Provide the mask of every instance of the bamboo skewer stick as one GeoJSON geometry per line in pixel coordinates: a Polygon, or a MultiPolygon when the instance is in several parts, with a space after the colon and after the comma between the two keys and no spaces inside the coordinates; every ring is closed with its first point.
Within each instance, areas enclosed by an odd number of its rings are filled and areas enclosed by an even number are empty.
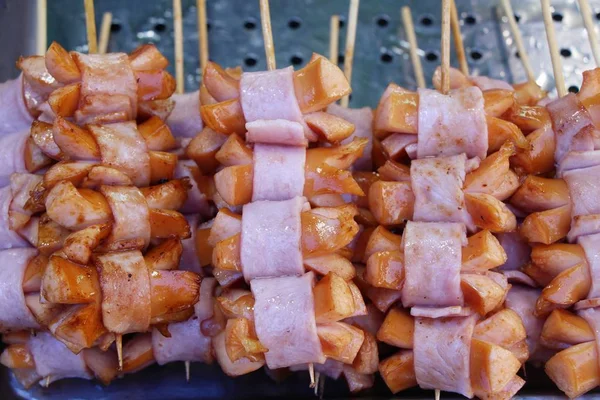
{"type": "Polygon", "coordinates": [[[309,387],[313,389],[316,385],[315,376],[314,365],[313,363],[309,363],[308,366],[309,375],[310,379],[310,383],[309,387]]]}
{"type": "Polygon", "coordinates": [[[596,34],[594,23],[592,19],[592,12],[588,0],[579,0],[579,5],[585,27],[587,32],[596,66],[600,68],[600,45],[597,33],[596,34]]]}
{"type": "Polygon", "coordinates": [[[550,7],[550,0],[541,0],[544,22],[551,58],[557,91],[559,97],[564,97],[567,93],[560,57],[555,30],[552,18],[552,15],[550,7]]]}
{"type": "Polygon", "coordinates": [[[405,6],[401,11],[404,28],[410,46],[409,51],[418,88],[424,88],[426,87],[423,70],[420,58],[417,52],[418,46],[411,12],[410,8],[405,6]]]}
{"type": "Polygon", "coordinates": [[[116,344],[118,359],[119,371],[123,371],[123,358],[122,339],[122,335],[120,334],[116,334],[116,344]]]}
{"type": "Polygon", "coordinates": [[[466,57],[465,52],[457,10],[455,0],[451,0],[451,13],[450,18],[453,38],[454,38],[455,49],[461,72],[466,76],[469,76],[469,70],[468,63],[466,57]]]}
{"type": "MultiPolygon", "coordinates": [[[[441,41],[441,67],[442,89],[442,94],[448,94],[450,90],[450,41],[451,27],[450,29],[451,9],[453,4],[453,0],[442,0],[442,18],[441,41]]],[[[435,388],[434,397],[435,400],[440,400],[440,390],[435,388]]]]}
{"type": "MultiPolygon", "coordinates": [[[[350,0],[350,4],[348,22],[348,28],[346,38],[344,60],[344,73],[349,83],[351,83],[353,60],[354,55],[358,15],[360,0],[350,0]]],[[[341,105],[344,107],[348,107],[349,101],[349,96],[344,96],[341,100],[341,105]]]]}
{"type": "Polygon", "coordinates": [[[185,368],[186,382],[189,382],[190,380],[190,361],[186,361],[184,362],[185,368]]]}
{"type": "Polygon", "coordinates": [[[275,70],[276,68],[275,52],[272,32],[271,23],[270,13],[269,2],[268,0],[260,0],[260,9],[262,30],[267,63],[268,70],[275,70]]]}
{"type": "Polygon", "coordinates": [[[173,0],[173,10],[174,32],[175,54],[176,89],[177,93],[181,94],[184,93],[184,67],[183,40],[182,17],[182,13],[181,0],[173,0]]]}
{"type": "Polygon", "coordinates": [[[521,61],[526,73],[527,77],[529,81],[535,81],[535,75],[532,68],[523,40],[521,33],[516,21],[510,0],[501,0],[502,5],[505,13],[507,17],[510,29],[521,61]]]}
{"type": "Polygon", "coordinates": [[[448,94],[450,90],[450,28],[451,0],[442,0],[442,18],[441,41],[441,69],[442,91],[443,94],[448,94]]]}
{"type": "Polygon", "coordinates": [[[36,51],[37,55],[44,55],[46,51],[47,47],[47,0],[37,0],[36,19],[37,19],[36,46],[37,47],[36,51]]]}
{"type": "Polygon", "coordinates": [[[88,46],[88,53],[90,54],[97,53],[98,50],[97,45],[97,35],[95,19],[94,4],[94,0],[84,0],[85,15],[86,21],[86,26],[88,46]]]}
{"type": "Polygon", "coordinates": [[[110,32],[112,21],[112,13],[108,12],[103,13],[103,17],[101,25],[100,38],[99,42],[98,49],[99,54],[104,54],[107,52],[109,39],[110,39],[110,32]]]}
{"type": "Polygon", "coordinates": [[[330,19],[330,25],[329,48],[329,56],[330,62],[337,66],[338,64],[339,42],[339,15],[332,15],[330,19]]]}
{"type": "Polygon", "coordinates": [[[208,40],[207,29],[206,6],[206,0],[197,0],[197,7],[199,38],[199,50],[200,66],[203,74],[209,59],[208,52],[208,40]]]}

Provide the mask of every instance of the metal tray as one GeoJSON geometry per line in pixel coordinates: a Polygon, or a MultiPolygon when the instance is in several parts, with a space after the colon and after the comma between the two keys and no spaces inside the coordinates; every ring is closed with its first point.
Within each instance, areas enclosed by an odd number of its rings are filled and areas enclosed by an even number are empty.
{"type": "MultiPolygon", "coordinates": [[[[117,380],[106,388],[94,381],[66,380],[53,383],[49,388],[35,387],[26,392],[6,368],[0,368],[0,399],[114,399],[309,398],[315,395],[308,387],[308,374],[294,374],[278,384],[261,371],[233,379],[225,376],[216,365],[192,364],[190,383],[185,382],[183,363],[174,363],[163,367],[153,366],[139,373],[117,380]]],[[[352,86],[351,106],[375,106],[386,85],[392,81],[409,88],[415,87],[405,36],[400,20],[400,8],[405,4],[411,6],[426,78],[428,82],[439,62],[439,0],[361,0],[352,86]]],[[[525,80],[506,22],[497,8],[498,0],[456,0],[461,20],[467,55],[472,73],[518,82],[525,80]]],[[[271,13],[278,65],[303,65],[313,52],[328,53],[329,15],[340,14],[345,22],[349,0],[271,0],[271,13]]],[[[210,59],[226,66],[240,65],[246,70],[265,70],[265,64],[257,0],[208,0],[210,59]]],[[[143,42],[153,42],[169,59],[173,58],[173,30],[170,0],[95,0],[97,27],[104,11],[113,12],[113,23],[109,51],[130,51],[143,42]]],[[[35,0],[0,0],[0,81],[17,76],[14,60],[21,54],[31,54],[35,48],[35,0]]],[[[554,0],[554,16],[565,69],[567,85],[576,90],[581,83],[581,71],[594,67],[590,47],[574,0],[554,0]]],[[[553,90],[552,72],[538,0],[518,0],[513,4],[540,85],[553,90]]],[[[48,0],[48,39],[58,41],[68,49],[87,51],[82,0],[48,0]]],[[[186,90],[196,90],[199,81],[198,52],[195,0],[183,0],[186,90]]],[[[517,396],[524,399],[564,398],[542,371],[527,365],[527,385],[517,396]]],[[[321,395],[327,398],[343,398],[349,396],[344,380],[327,379],[321,395]]],[[[375,387],[355,397],[366,398],[393,398],[378,376],[375,387]]],[[[402,398],[433,398],[433,392],[414,389],[399,393],[402,398]]],[[[596,20],[600,20],[600,0],[590,0],[596,20]]],[[[340,61],[343,62],[345,23],[340,30],[340,61]]],[[[442,393],[443,398],[458,398],[453,394],[442,393]]],[[[382,355],[394,350],[383,347],[382,355]]],[[[595,398],[600,395],[592,393],[584,397],[595,398]]]]}

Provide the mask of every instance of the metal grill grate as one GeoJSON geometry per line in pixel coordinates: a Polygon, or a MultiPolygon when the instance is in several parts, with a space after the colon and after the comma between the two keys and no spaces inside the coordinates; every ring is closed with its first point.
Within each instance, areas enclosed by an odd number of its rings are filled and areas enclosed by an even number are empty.
{"type": "MultiPolygon", "coordinates": [[[[415,84],[399,10],[404,4],[411,7],[427,81],[439,63],[440,0],[361,0],[354,65],[352,106],[375,105],[387,83],[392,81],[413,89],[415,84]]],[[[342,63],[348,0],[271,0],[271,11],[278,66],[294,64],[299,67],[309,59],[313,51],[326,54],[328,50],[329,16],[340,13],[343,26],[340,31],[340,59],[342,63]]],[[[473,73],[519,82],[525,79],[506,21],[498,11],[498,0],[457,0],[468,60],[473,73]]],[[[246,71],[266,69],[257,0],[207,0],[208,9],[210,58],[225,66],[241,65],[246,71]]],[[[109,51],[130,51],[143,42],[154,42],[171,60],[173,56],[173,34],[171,0],[144,1],[100,0],[95,3],[98,24],[104,11],[111,11],[114,15],[109,51]]],[[[581,83],[581,71],[593,66],[589,44],[575,0],[554,0],[553,4],[559,44],[562,50],[567,85],[575,91],[581,83]]],[[[539,0],[521,0],[512,1],[539,83],[549,90],[554,85],[539,0]]],[[[56,40],[71,49],[86,50],[82,2],[70,0],[50,0],[48,5],[49,40],[56,40]]],[[[183,0],[186,89],[196,90],[199,78],[196,14],[195,0],[183,0]]],[[[594,19],[600,22],[600,0],[592,0],[594,19]]]]}

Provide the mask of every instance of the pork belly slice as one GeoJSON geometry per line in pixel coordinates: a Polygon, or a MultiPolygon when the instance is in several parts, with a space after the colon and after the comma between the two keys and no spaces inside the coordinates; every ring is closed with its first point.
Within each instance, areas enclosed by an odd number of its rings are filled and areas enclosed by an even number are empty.
{"type": "Polygon", "coordinates": [[[596,234],[579,237],[578,242],[583,248],[589,267],[591,279],[591,288],[587,298],[591,299],[600,297],[600,234],[596,234]]]}
{"type": "Polygon", "coordinates": [[[600,233],[600,214],[592,214],[586,215],[575,216],[572,218],[571,225],[570,229],[567,235],[567,240],[571,243],[577,242],[578,238],[582,236],[600,233]]]}
{"type": "Polygon", "coordinates": [[[527,344],[529,349],[530,361],[545,361],[548,357],[548,350],[539,343],[542,329],[544,323],[544,319],[536,317],[535,312],[536,302],[541,293],[540,289],[517,285],[513,285],[509,291],[505,303],[507,308],[516,312],[521,318],[527,334],[527,344]]]}
{"type": "Polygon", "coordinates": [[[304,197],[296,197],[290,200],[282,201],[258,201],[245,205],[243,209],[242,220],[241,247],[241,260],[244,277],[249,283],[252,279],[292,275],[301,275],[304,271],[301,244],[302,227],[300,218],[300,214],[305,201],[304,197]]]}
{"type": "Polygon", "coordinates": [[[464,224],[454,223],[410,222],[406,224],[403,237],[405,279],[402,294],[402,302],[405,307],[420,306],[446,307],[463,305],[463,296],[460,286],[460,273],[462,258],[462,246],[466,244],[466,233],[464,224]]]}
{"type": "Polygon", "coordinates": [[[150,235],[151,231],[149,215],[150,212],[144,196],[138,188],[133,186],[126,187],[122,186],[101,186],[100,191],[105,197],[111,209],[113,215],[114,221],[111,233],[103,245],[108,248],[114,250],[133,248],[137,248],[141,249],[146,248],[150,240],[150,235]]]}
{"type": "Polygon", "coordinates": [[[94,262],[98,271],[102,293],[102,313],[104,326],[111,332],[122,334],[133,332],[143,332],[147,330],[150,324],[151,310],[150,287],[150,276],[143,257],[140,251],[133,251],[119,252],[103,254],[95,257],[94,262]]]}
{"type": "Polygon", "coordinates": [[[254,313],[256,332],[261,343],[269,349],[265,356],[268,367],[272,369],[307,363],[325,363],[325,359],[318,336],[314,312],[314,302],[312,290],[314,281],[314,274],[310,272],[300,277],[295,276],[252,280],[250,284],[252,292],[255,298],[254,313]]]}
{"type": "Polygon", "coordinates": [[[12,173],[26,172],[25,158],[25,152],[26,142],[29,136],[29,131],[21,131],[3,135],[0,132],[0,147],[2,151],[0,154],[0,187],[8,185],[10,181],[10,177],[12,173]]]}
{"type": "Polygon", "coordinates": [[[289,121],[284,119],[266,120],[262,119],[246,123],[247,132],[246,137],[247,142],[277,144],[295,146],[307,146],[308,142],[305,137],[303,125],[294,121],[289,121]]]}
{"type": "Polygon", "coordinates": [[[30,248],[21,248],[0,251],[0,263],[3,267],[0,270],[0,332],[6,332],[27,329],[37,329],[39,326],[26,304],[22,286],[24,275],[30,260],[38,253],[36,249],[30,248]]]}
{"type": "MultiPolygon", "coordinates": [[[[114,99],[119,98],[128,99],[120,104],[119,110],[109,109],[110,114],[122,113],[130,119],[135,118],[137,114],[137,81],[129,61],[129,57],[126,53],[94,54],[85,54],[74,52],[73,57],[82,74],[81,81],[81,93],[80,108],[88,103],[93,103],[96,96],[101,95],[106,95],[114,99]]],[[[84,123],[94,119],[98,115],[102,115],[103,110],[99,109],[92,115],[87,115],[79,109],[76,113],[76,120],[80,123],[84,123]]]]}
{"type": "Polygon", "coordinates": [[[0,135],[8,134],[23,130],[28,129],[33,119],[27,108],[24,97],[23,88],[23,74],[20,74],[18,78],[0,83],[0,135]]]}
{"type": "Polygon", "coordinates": [[[600,175],[600,165],[591,167],[571,170],[564,173],[563,177],[567,184],[571,197],[572,205],[572,216],[574,217],[583,215],[596,214],[600,213],[600,204],[598,201],[600,194],[600,182],[598,178],[600,175]]]}
{"type": "Polygon", "coordinates": [[[489,90],[500,89],[505,90],[514,91],[514,89],[510,84],[505,81],[491,78],[484,76],[472,76],[468,78],[472,83],[483,91],[489,90]]]}
{"type": "Polygon", "coordinates": [[[200,319],[196,316],[194,316],[186,321],[168,324],[168,329],[171,337],[165,337],[157,329],[153,329],[152,334],[152,346],[155,359],[160,366],[175,361],[182,361],[203,362],[208,363],[212,360],[211,347],[212,343],[211,338],[202,334],[200,327],[200,319]]]}
{"type": "Polygon", "coordinates": [[[298,196],[302,196],[304,188],[305,176],[306,149],[303,147],[293,146],[286,146],[263,144],[256,144],[254,148],[254,161],[253,184],[252,201],[263,200],[286,200],[298,196]]]}
{"type": "Polygon", "coordinates": [[[594,150],[594,136],[598,136],[589,113],[581,103],[575,94],[569,92],[569,94],[548,104],[547,108],[551,118],[556,140],[555,160],[558,165],[569,151],[587,151],[594,150]]]}
{"type": "Polygon", "coordinates": [[[144,139],[137,129],[136,123],[132,121],[101,125],[89,125],[88,127],[97,142],[100,149],[102,164],[119,170],[129,176],[136,186],[148,186],[150,182],[150,159],[147,147],[144,139]]]}
{"type": "Polygon", "coordinates": [[[591,151],[571,151],[566,154],[563,158],[560,163],[557,167],[557,177],[562,177],[564,173],[568,171],[573,170],[596,166],[600,165],[600,150],[593,150],[591,151]]]}
{"type": "Polygon", "coordinates": [[[273,120],[282,119],[302,123],[303,121],[301,112],[295,95],[293,73],[294,73],[292,66],[286,68],[272,71],[250,72],[243,72],[240,83],[240,99],[244,115],[247,122],[251,122],[259,120],[273,120]]]}
{"type": "Polygon", "coordinates": [[[470,230],[474,230],[473,222],[465,204],[463,186],[466,175],[466,156],[464,153],[459,155],[447,157],[428,158],[415,160],[411,163],[411,186],[415,196],[414,221],[435,222],[455,222],[464,223],[470,230]]]}
{"type": "Polygon", "coordinates": [[[76,378],[91,379],[92,375],[86,366],[83,352],[76,355],[69,350],[64,344],[55,338],[50,333],[44,332],[37,332],[31,336],[28,344],[34,360],[37,373],[44,378],[49,377],[49,383],[66,378],[76,378]]]}
{"type": "Polygon", "coordinates": [[[600,352],[600,308],[589,308],[578,311],[578,315],[586,320],[593,332],[595,336],[595,340],[596,350],[600,352]]]}
{"type": "Polygon", "coordinates": [[[174,136],[178,138],[194,138],[203,128],[203,122],[200,115],[200,100],[199,91],[180,94],[175,94],[171,97],[175,102],[174,108],[167,119],[166,122],[174,136]]]}
{"type": "Polygon", "coordinates": [[[469,398],[473,397],[473,390],[470,377],[470,361],[471,341],[477,317],[472,315],[467,317],[461,317],[434,319],[417,317],[415,321],[414,342],[414,363],[416,379],[420,387],[424,389],[437,389],[461,394],[469,398]]]}
{"type": "Polygon", "coordinates": [[[507,233],[497,233],[496,236],[500,244],[506,253],[507,259],[505,263],[498,268],[503,271],[510,270],[518,270],[530,260],[531,248],[527,242],[520,236],[518,232],[509,232],[507,233]]]}
{"type": "Polygon", "coordinates": [[[419,89],[418,142],[417,152],[418,158],[433,156],[448,156],[466,153],[469,158],[476,157],[485,159],[488,148],[488,138],[483,95],[480,89],[476,87],[468,87],[451,91],[449,95],[444,95],[436,91],[427,89],[419,89]]]}

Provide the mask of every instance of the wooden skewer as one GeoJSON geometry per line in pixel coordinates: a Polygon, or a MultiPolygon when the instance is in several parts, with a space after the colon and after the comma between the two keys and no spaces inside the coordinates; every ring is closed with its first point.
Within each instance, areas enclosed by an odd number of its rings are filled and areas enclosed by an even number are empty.
{"type": "Polygon", "coordinates": [[[339,41],[339,15],[332,15],[330,19],[330,26],[329,49],[329,56],[330,62],[334,64],[334,65],[338,65],[339,41]]]}
{"type": "Polygon", "coordinates": [[[262,30],[267,63],[268,70],[275,70],[276,68],[275,52],[272,32],[271,23],[270,13],[269,2],[268,0],[260,0],[260,9],[262,30]]]}
{"type": "Polygon", "coordinates": [[[411,11],[408,6],[402,7],[401,13],[406,35],[410,46],[409,50],[411,59],[418,88],[424,88],[426,87],[422,65],[418,52],[417,53],[418,47],[411,11]]]}
{"type": "Polygon", "coordinates": [[[101,27],[100,37],[98,49],[99,54],[104,54],[107,52],[110,35],[110,31],[112,22],[112,13],[108,12],[104,12],[101,27]]]}
{"type": "Polygon", "coordinates": [[[310,383],[309,387],[312,388],[314,388],[316,384],[315,383],[315,376],[314,365],[313,363],[309,363],[308,365],[308,369],[310,378],[310,383]]]}
{"type": "Polygon", "coordinates": [[[524,68],[529,81],[535,81],[535,75],[532,68],[527,52],[525,48],[522,36],[519,28],[517,24],[511,4],[510,0],[501,0],[502,5],[505,13],[507,17],[509,25],[519,56],[524,68]]]}
{"type": "Polygon", "coordinates": [[[208,38],[207,31],[206,8],[206,0],[197,0],[197,13],[198,19],[199,41],[199,51],[200,63],[202,74],[205,69],[209,59],[208,52],[208,38]]]}
{"type": "Polygon", "coordinates": [[[596,33],[594,23],[592,19],[592,12],[588,0],[579,0],[580,9],[585,27],[588,34],[589,39],[592,51],[597,67],[600,67],[600,45],[598,37],[596,33]]]}
{"type": "Polygon", "coordinates": [[[122,335],[120,334],[116,334],[116,343],[118,358],[119,371],[122,371],[123,367],[122,340],[122,335]]]}
{"type": "Polygon", "coordinates": [[[550,0],[541,0],[544,22],[551,58],[557,91],[559,97],[564,97],[567,93],[558,46],[550,6],[550,0]]]}
{"type": "MultiPolygon", "coordinates": [[[[350,0],[350,4],[348,22],[348,28],[346,38],[344,60],[344,73],[349,83],[351,83],[353,61],[355,46],[357,23],[360,0],[350,0]]],[[[344,96],[341,100],[341,105],[344,107],[348,107],[349,101],[349,96],[344,96]]]]}
{"type": "Polygon", "coordinates": [[[455,48],[460,69],[463,74],[468,77],[469,75],[469,70],[468,63],[466,57],[465,52],[457,10],[455,0],[451,0],[451,24],[452,32],[454,40],[455,48]]]}
{"type": "Polygon", "coordinates": [[[441,393],[439,389],[435,389],[435,396],[434,394],[435,400],[440,400],[440,397],[441,393]]]}
{"type": "Polygon", "coordinates": [[[321,375],[319,372],[316,372],[314,390],[315,397],[316,396],[318,395],[320,379],[321,375]]]}
{"type": "Polygon", "coordinates": [[[86,21],[86,26],[88,45],[88,53],[90,54],[97,53],[98,50],[97,45],[97,35],[95,19],[94,4],[94,0],[84,0],[84,4],[86,21]]]}
{"type": "Polygon", "coordinates": [[[190,361],[185,361],[184,364],[185,366],[186,382],[189,382],[190,380],[190,361]]]}
{"type": "Polygon", "coordinates": [[[324,374],[320,379],[317,392],[317,397],[318,395],[319,399],[323,399],[324,390],[325,390],[326,377],[324,374]]]}
{"type": "Polygon", "coordinates": [[[450,90],[450,28],[451,0],[442,0],[442,19],[441,42],[441,70],[442,92],[444,94],[448,94],[450,90]]]}
{"type": "Polygon", "coordinates": [[[46,51],[47,47],[47,0],[38,0],[37,3],[36,15],[37,21],[37,55],[44,55],[46,51]]]}
{"type": "Polygon", "coordinates": [[[45,380],[44,385],[47,389],[49,387],[50,381],[50,375],[48,375],[45,380]]]}
{"type": "Polygon", "coordinates": [[[184,68],[183,39],[182,16],[181,0],[173,0],[173,10],[174,32],[175,54],[176,89],[176,92],[180,94],[184,93],[184,68]]]}

